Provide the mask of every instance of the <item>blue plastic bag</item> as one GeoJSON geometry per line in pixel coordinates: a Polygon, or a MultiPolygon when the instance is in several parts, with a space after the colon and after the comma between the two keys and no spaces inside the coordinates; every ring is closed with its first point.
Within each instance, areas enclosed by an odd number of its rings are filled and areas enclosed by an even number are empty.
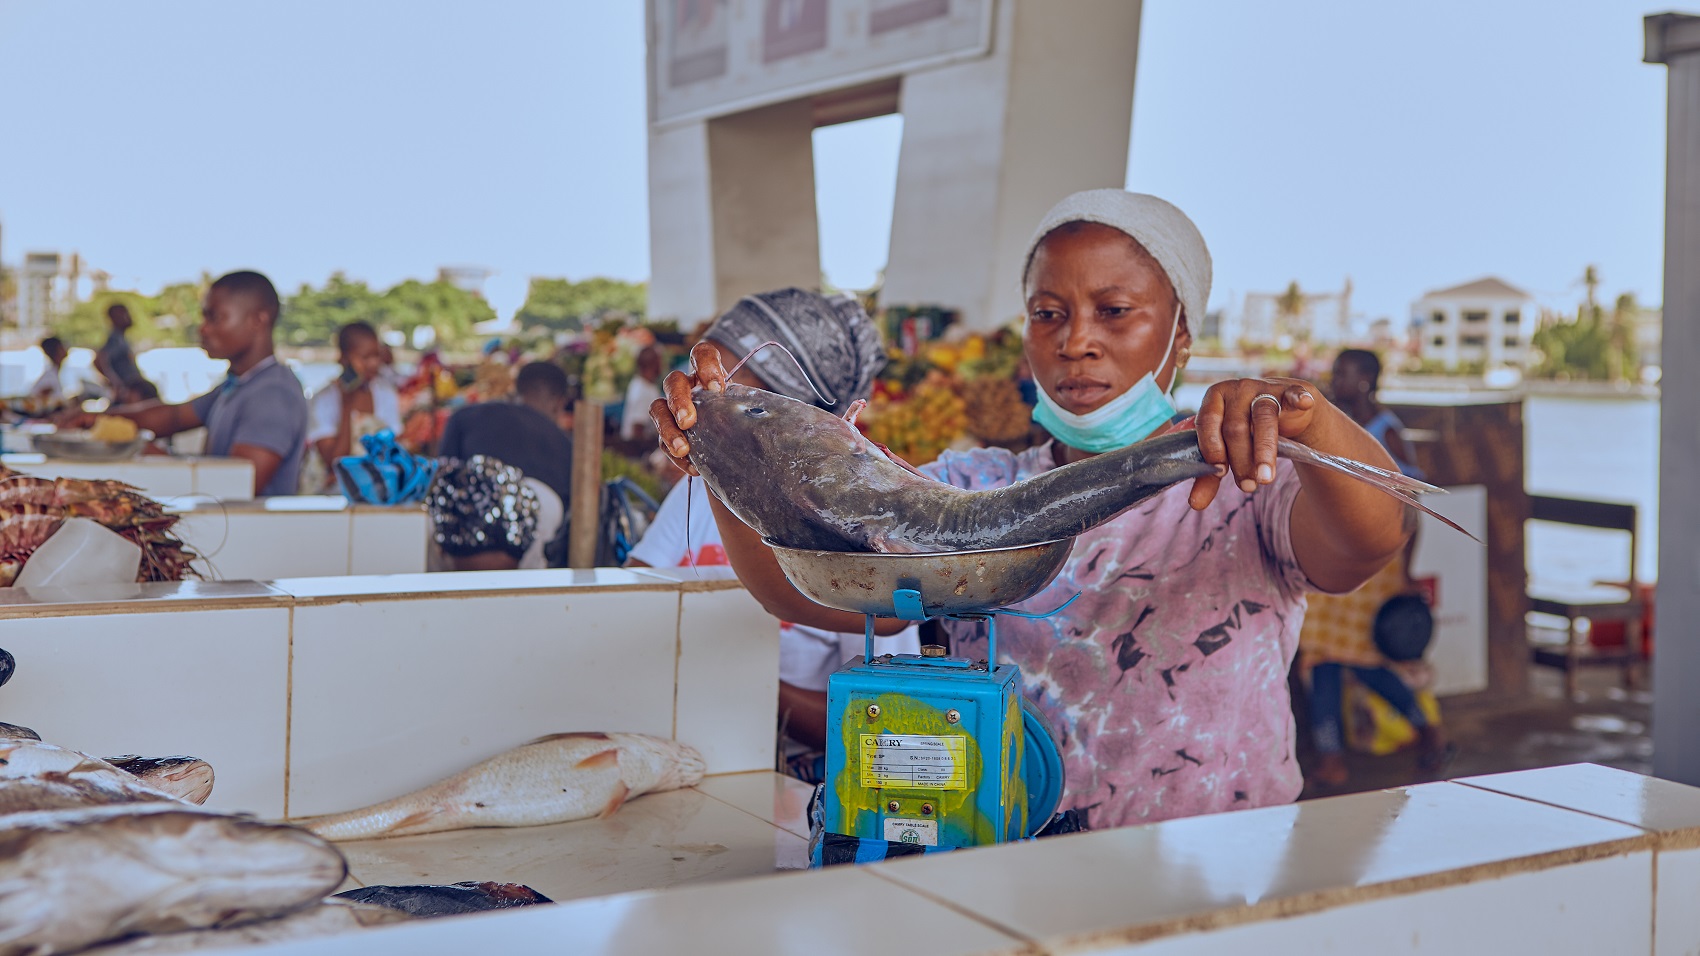
{"type": "Polygon", "coordinates": [[[342,457],[336,461],[334,469],[339,487],[346,498],[352,503],[396,505],[421,501],[425,496],[438,467],[437,460],[411,454],[399,446],[393,433],[387,429],[361,439],[366,455],[342,457]]]}

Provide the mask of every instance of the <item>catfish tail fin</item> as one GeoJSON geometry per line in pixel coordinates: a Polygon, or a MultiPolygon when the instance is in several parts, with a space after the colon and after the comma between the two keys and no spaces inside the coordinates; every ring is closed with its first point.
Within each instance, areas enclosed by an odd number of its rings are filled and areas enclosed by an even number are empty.
{"type": "Polygon", "coordinates": [[[1288,439],[1278,439],[1278,455],[1300,463],[1327,469],[1344,474],[1369,484],[1407,505],[1433,517],[1479,543],[1480,539],[1455,522],[1422,503],[1420,495],[1446,493],[1444,489],[1396,472],[1392,472],[1351,459],[1320,452],[1288,439]]]}

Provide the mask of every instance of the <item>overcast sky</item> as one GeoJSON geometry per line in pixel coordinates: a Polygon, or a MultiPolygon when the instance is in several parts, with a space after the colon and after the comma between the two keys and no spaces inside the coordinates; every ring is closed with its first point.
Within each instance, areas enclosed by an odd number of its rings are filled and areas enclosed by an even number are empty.
{"type": "MultiPolygon", "coordinates": [[[[15,264],[24,250],[76,250],[120,284],[152,291],[162,283],[245,266],[266,270],[286,292],[340,269],[381,287],[455,263],[496,269],[489,296],[503,312],[517,305],[528,276],[648,275],[642,3],[599,0],[245,0],[0,0],[0,255],[15,264]]],[[[1357,0],[1146,0],[1128,185],[1173,199],[1199,222],[1216,256],[1215,306],[1298,280],[1305,289],[1333,291],[1350,275],[1359,311],[1402,317],[1422,291],[1494,273],[1554,303],[1577,297],[1583,266],[1598,264],[1607,296],[1626,290],[1657,303],[1661,278],[1665,70],[1641,62],[1643,0],[1434,0],[1421,4],[1367,4],[1357,0]]],[[[824,270],[838,284],[864,285],[884,262],[901,119],[890,117],[816,133],[824,270]]]]}

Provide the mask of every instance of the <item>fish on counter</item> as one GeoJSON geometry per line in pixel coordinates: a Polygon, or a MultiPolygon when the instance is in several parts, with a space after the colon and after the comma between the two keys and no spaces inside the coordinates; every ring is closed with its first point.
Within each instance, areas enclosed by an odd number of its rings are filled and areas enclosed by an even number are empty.
{"type": "Polygon", "coordinates": [[[470,881],[444,885],[376,885],[362,887],[337,894],[332,898],[390,908],[413,917],[425,918],[472,913],[554,902],[530,887],[520,884],[470,881]]]}
{"type": "Polygon", "coordinates": [[[317,905],[283,917],[225,929],[200,930],[130,938],[83,951],[83,956],[147,956],[229,949],[339,935],[377,926],[406,922],[414,918],[399,909],[340,901],[333,898],[317,905]]]}
{"type": "Polygon", "coordinates": [[[210,795],[214,785],[214,771],[207,761],[190,756],[144,757],[132,755],[105,758],[105,762],[133,775],[150,787],[196,805],[204,804],[210,795]]]}
{"type": "Polygon", "coordinates": [[[102,760],[36,740],[13,738],[0,741],[0,814],[8,814],[159,801],[178,802],[175,796],[150,786],[140,779],[102,760]]]}
{"type": "Polygon", "coordinates": [[[0,956],[40,956],[70,952],[136,934],[228,927],[284,916],[316,904],[346,879],[346,862],[334,846],[298,828],[194,807],[175,800],[0,815],[0,956]]]}
{"type": "MultiPolygon", "coordinates": [[[[1174,484],[1214,473],[1216,467],[1203,461],[1195,432],[1189,430],[1155,437],[992,490],[969,491],[927,478],[895,462],[844,418],[795,399],[743,385],[727,384],[724,391],[694,390],[697,421],[687,430],[691,460],[713,492],[734,514],[773,543],[790,548],[843,552],[934,553],[1013,547],[1073,537],[1112,518],[1174,484]]],[[[1324,454],[1287,439],[1278,440],[1278,456],[1349,475],[1462,531],[1461,527],[1422,504],[1417,495],[1443,490],[1351,459],[1324,454]]]]}
{"type": "Polygon", "coordinates": [[[496,756],[424,789],[361,809],[291,821],[331,841],[420,834],[476,827],[519,827],[558,823],[614,813],[630,796],[696,785],[705,773],[702,757],[692,746],[638,733],[566,733],[546,736],[496,756]]]}
{"type": "Polygon", "coordinates": [[[0,721],[0,738],[13,738],[33,740],[41,740],[40,734],[30,728],[0,721]]]}

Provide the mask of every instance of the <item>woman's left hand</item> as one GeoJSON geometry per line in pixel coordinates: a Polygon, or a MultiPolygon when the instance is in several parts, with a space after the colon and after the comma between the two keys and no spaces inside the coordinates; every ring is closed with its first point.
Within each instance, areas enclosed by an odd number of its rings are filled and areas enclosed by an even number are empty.
{"type": "Polygon", "coordinates": [[[1278,437],[1285,437],[1301,441],[1317,420],[1319,410],[1327,406],[1310,383],[1290,378],[1236,379],[1213,384],[1206,392],[1196,418],[1197,439],[1205,461],[1220,466],[1217,474],[1196,479],[1188,500],[1194,510],[1202,510],[1214,500],[1221,482],[1230,475],[1245,493],[1274,481],[1278,437]]]}

